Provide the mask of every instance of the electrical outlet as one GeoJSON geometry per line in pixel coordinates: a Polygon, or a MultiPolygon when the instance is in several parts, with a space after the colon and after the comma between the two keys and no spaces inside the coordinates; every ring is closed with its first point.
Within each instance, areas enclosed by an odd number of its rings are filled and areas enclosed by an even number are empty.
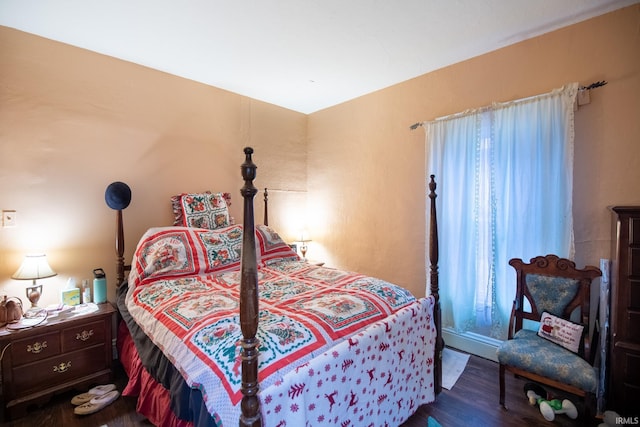
{"type": "Polygon", "coordinates": [[[16,220],[17,214],[15,210],[3,210],[2,213],[2,223],[3,227],[7,228],[16,226],[16,220]]]}

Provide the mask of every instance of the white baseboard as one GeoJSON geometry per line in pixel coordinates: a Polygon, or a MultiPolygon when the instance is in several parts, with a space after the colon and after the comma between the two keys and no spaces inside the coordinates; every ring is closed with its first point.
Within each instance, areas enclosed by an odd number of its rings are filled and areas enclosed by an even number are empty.
{"type": "Polygon", "coordinates": [[[496,350],[502,341],[470,332],[463,333],[459,333],[447,328],[443,328],[442,333],[445,345],[472,354],[497,362],[496,350]]]}

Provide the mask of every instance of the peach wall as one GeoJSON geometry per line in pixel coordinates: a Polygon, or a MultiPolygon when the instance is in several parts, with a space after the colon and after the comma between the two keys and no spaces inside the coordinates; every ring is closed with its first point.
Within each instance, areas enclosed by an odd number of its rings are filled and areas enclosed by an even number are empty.
{"type": "MultiPolygon", "coordinates": [[[[608,256],[610,233],[608,205],[639,203],[640,153],[640,5],[636,5],[436,71],[308,116],[194,82],[6,28],[0,28],[0,209],[17,209],[19,227],[0,230],[0,289],[10,295],[22,295],[23,284],[10,279],[25,252],[40,248],[46,251],[59,276],[46,280],[47,288],[61,288],[68,277],[89,278],[93,267],[105,267],[109,278],[114,278],[113,228],[116,214],[104,205],[104,188],[115,179],[129,183],[134,199],[125,212],[127,259],[131,259],[132,245],[147,227],[170,223],[169,197],[177,192],[207,190],[231,191],[236,202],[231,209],[239,222],[241,211],[239,166],[244,145],[254,146],[258,168],[257,187],[271,187],[271,223],[289,240],[305,221],[313,237],[308,256],[334,266],[370,274],[401,284],[420,296],[425,293],[425,185],[424,130],[409,131],[410,124],[471,108],[546,92],[573,80],[585,84],[604,79],[610,84],[592,92],[592,102],[576,112],[575,212],[577,263],[598,263],[599,258],[608,256]]],[[[55,302],[58,294],[45,289],[43,303],[55,302]]]]}
{"type": "MultiPolygon", "coordinates": [[[[0,286],[3,294],[24,296],[23,283],[9,279],[18,266],[25,252],[44,250],[58,276],[42,281],[46,285],[41,305],[58,302],[58,291],[70,277],[90,279],[92,268],[103,267],[111,284],[109,298],[114,299],[115,259],[114,243],[115,213],[103,202],[106,185],[117,180],[124,181],[132,188],[132,203],[124,212],[128,262],[139,237],[148,227],[171,224],[170,195],[186,191],[230,191],[234,202],[231,208],[237,221],[241,222],[240,165],[244,159],[243,146],[254,146],[258,171],[257,186],[296,191],[273,194],[272,221],[278,227],[278,219],[290,214],[306,202],[306,116],[298,113],[184,79],[0,26],[0,208],[17,210],[18,224],[17,228],[0,228],[0,286]]],[[[261,212],[259,197],[256,208],[261,212]]]]}
{"type": "Polygon", "coordinates": [[[599,259],[608,257],[611,238],[609,204],[640,204],[640,60],[640,4],[630,7],[477,57],[310,115],[308,126],[308,188],[310,211],[317,212],[321,206],[333,214],[314,216],[313,228],[318,240],[310,250],[336,266],[360,271],[401,284],[417,294],[425,294],[425,135],[423,129],[409,130],[411,124],[500,101],[506,101],[543,93],[572,81],[586,84],[605,79],[609,84],[591,92],[591,103],[580,108],[575,115],[574,213],[575,221],[576,263],[598,265],[599,259]]]}

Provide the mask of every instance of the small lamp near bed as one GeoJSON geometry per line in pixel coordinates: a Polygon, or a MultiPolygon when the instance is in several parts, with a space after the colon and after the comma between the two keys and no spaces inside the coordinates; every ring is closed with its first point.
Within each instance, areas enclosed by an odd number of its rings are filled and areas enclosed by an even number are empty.
{"type": "Polygon", "coordinates": [[[306,256],[308,249],[307,243],[311,241],[308,231],[305,229],[300,232],[300,238],[298,241],[300,244],[300,251],[302,255],[303,261],[307,261],[306,256]]]}
{"type": "Polygon", "coordinates": [[[26,295],[30,302],[32,311],[38,309],[37,304],[42,293],[42,284],[37,284],[35,280],[56,276],[57,274],[49,265],[45,254],[32,254],[30,255],[26,255],[22,263],[18,269],[13,275],[12,278],[18,280],[32,280],[32,285],[26,287],[26,295]]]}

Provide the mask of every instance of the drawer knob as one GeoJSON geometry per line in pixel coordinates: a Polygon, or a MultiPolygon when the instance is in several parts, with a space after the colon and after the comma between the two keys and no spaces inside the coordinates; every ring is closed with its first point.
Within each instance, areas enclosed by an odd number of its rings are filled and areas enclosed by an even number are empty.
{"type": "Polygon", "coordinates": [[[63,373],[70,369],[71,365],[71,361],[70,361],[66,363],[62,362],[58,365],[53,366],[53,372],[63,373]]]}
{"type": "Polygon", "coordinates": [[[37,354],[41,352],[45,349],[47,348],[47,341],[43,341],[42,343],[38,342],[36,342],[32,345],[27,345],[27,349],[26,347],[27,352],[30,352],[34,354],[37,354]]]}
{"type": "Polygon", "coordinates": [[[94,335],[93,330],[88,330],[90,331],[83,330],[82,332],[77,334],[76,336],[76,340],[87,341],[92,336],[94,335]]]}

